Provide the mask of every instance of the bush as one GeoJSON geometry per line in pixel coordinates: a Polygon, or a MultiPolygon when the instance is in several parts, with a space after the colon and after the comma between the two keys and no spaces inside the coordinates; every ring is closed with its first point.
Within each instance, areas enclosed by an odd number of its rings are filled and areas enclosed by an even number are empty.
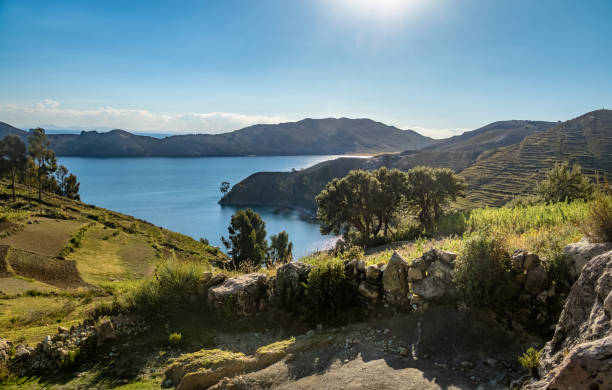
{"type": "Polygon", "coordinates": [[[538,372],[538,368],[540,360],[541,352],[537,350],[532,347],[531,346],[528,350],[518,357],[519,364],[524,368],[528,369],[532,377],[537,378],[539,376],[538,372]]]}
{"type": "Polygon", "coordinates": [[[537,194],[547,203],[566,202],[570,202],[577,199],[588,200],[593,193],[594,187],[589,178],[583,174],[581,166],[576,163],[570,169],[569,162],[565,161],[561,163],[555,163],[554,167],[545,172],[545,179],[538,183],[536,190],[537,194]]]}
{"type": "Polygon", "coordinates": [[[455,276],[459,295],[467,305],[475,307],[495,307],[499,305],[506,306],[517,293],[517,287],[511,269],[509,252],[503,240],[499,237],[482,234],[476,234],[466,239],[463,247],[459,254],[456,265],[456,272],[455,276]]]}
{"type": "Polygon", "coordinates": [[[134,290],[127,297],[127,306],[131,311],[140,313],[146,315],[162,315],[169,316],[190,307],[189,303],[189,299],[197,294],[200,278],[204,270],[203,265],[192,262],[184,262],[178,261],[174,256],[161,261],[158,265],[153,277],[144,281],[134,290]]]}
{"type": "Polygon", "coordinates": [[[344,251],[341,255],[340,258],[344,260],[351,260],[355,259],[360,260],[364,257],[365,253],[363,249],[361,247],[357,246],[351,246],[348,250],[344,251]]]}
{"type": "Polygon", "coordinates": [[[608,242],[612,241],[612,196],[599,191],[593,200],[587,204],[587,216],[583,224],[582,229],[585,235],[593,242],[608,242]]]}
{"type": "Polygon", "coordinates": [[[318,260],[314,263],[310,272],[305,286],[306,308],[309,316],[319,319],[323,319],[331,313],[339,314],[337,313],[350,306],[355,293],[346,282],[344,271],[344,262],[337,258],[323,258],[318,260]]]}
{"type": "Polygon", "coordinates": [[[175,345],[181,343],[182,339],[182,334],[180,333],[171,333],[169,336],[168,340],[170,344],[175,345]]]}

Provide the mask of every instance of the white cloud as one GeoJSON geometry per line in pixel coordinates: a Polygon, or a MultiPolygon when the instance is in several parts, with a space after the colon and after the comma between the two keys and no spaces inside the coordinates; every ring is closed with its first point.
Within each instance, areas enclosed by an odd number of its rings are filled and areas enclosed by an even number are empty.
{"type": "Polygon", "coordinates": [[[418,126],[403,126],[400,128],[406,129],[410,129],[415,131],[421,134],[432,138],[437,139],[447,138],[452,136],[459,135],[471,129],[458,128],[454,129],[449,128],[447,129],[438,129],[426,128],[418,126]]]}
{"type": "Polygon", "coordinates": [[[59,127],[108,128],[116,128],[139,131],[155,131],[167,133],[220,133],[234,130],[255,124],[266,123],[279,123],[287,120],[277,116],[260,116],[221,112],[199,113],[183,113],[170,115],[155,113],[145,110],[104,107],[96,109],[84,110],[61,108],[59,102],[49,99],[45,99],[41,102],[31,106],[12,104],[0,104],[0,121],[19,127],[37,125],[53,125],[59,127]]]}

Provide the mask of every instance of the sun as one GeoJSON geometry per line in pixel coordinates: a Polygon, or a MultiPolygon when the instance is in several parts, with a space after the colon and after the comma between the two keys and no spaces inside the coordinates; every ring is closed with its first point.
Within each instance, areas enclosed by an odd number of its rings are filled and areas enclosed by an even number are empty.
{"type": "Polygon", "coordinates": [[[362,18],[384,21],[402,20],[409,13],[416,10],[425,0],[333,0],[339,8],[338,11],[343,13],[347,16],[355,16],[362,18]]]}

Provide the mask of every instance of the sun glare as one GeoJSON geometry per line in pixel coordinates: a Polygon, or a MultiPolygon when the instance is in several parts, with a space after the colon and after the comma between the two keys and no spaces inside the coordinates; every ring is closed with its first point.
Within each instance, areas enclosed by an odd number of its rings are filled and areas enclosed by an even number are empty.
{"type": "Polygon", "coordinates": [[[340,11],[346,15],[351,15],[363,18],[368,18],[385,21],[401,20],[411,12],[416,10],[423,2],[423,0],[334,0],[337,5],[341,7],[340,11]]]}

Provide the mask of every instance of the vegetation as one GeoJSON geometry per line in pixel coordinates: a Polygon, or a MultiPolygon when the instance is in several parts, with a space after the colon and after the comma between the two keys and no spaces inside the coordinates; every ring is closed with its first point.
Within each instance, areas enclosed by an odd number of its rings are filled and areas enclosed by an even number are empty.
{"type": "Polygon", "coordinates": [[[588,203],[587,212],[582,227],[584,232],[590,240],[597,242],[608,242],[612,241],[612,193],[607,193],[603,190],[597,191],[593,200],[588,203]]]}
{"type": "Polygon", "coordinates": [[[225,195],[230,189],[230,183],[226,181],[224,181],[221,183],[220,190],[223,195],[225,195]]]}
{"type": "Polygon", "coordinates": [[[319,259],[313,258],[309,261],[313,266],[308,275],[305,292],[306,298],[306,311],[309,317],[317,319],[324,319],[330,315],[337,318],[342,312],[348,308],[356,295],[356,292],[346,283],[344,271],[344,262],[336,257],[319,259]]]}
{"type": "Polygon", "coordinates": [[[181,333],[173,332],[168,336],[168,342],[173,345],[180,344],[182,340],[182,335],[181,333]]]}
{"type": "Polygon", "coordinates": [[[594,188],[593,184],[587,176],[583,174],[580,164],[575,164],[570,168],[568,161],[564,161],[556,164],[545,173],[545,179],[538,184],[536,190],[538,194],[545,202],[549,203],[564,202],[562,201],[570,202],[577,199],[588,200],[592,195],[594,188]]]}
{"type": "Polygon", "coordinates": [[[505,305],[517,292],[514,286],[514,279],[511,272],[510,255],[505,243],[500,237],[490,236],[483,234],[477,234],[466,239],[457,260],[455,277],[459,294],[465,303],[474,307],[494,307],[499,304],[505,305]]]}
{"type": "Polygon", "coordinates": [[[265,262],[268,247],[266,237],[265,222],[262,220],[260,215],[251,209],[239,210],[232,216],[230,226],[228,227],[229,239],[222,237],[222,242],[229,251],[234,267],[239,268],[241,264],[248,261],[257,266],[265,262]]]}
{"type": "Polygon", "coordinates": [[[5,137],[0,143],[0,168],[2,172],[6,172],[10,175],[12,192],[12,199],[14,203],[16,200],[16,179],[19,172],[25,169],[27,162],[26,155],[26,145],[18,136],[10,134],[5,137]]]}
{"type": "Polygon", "coordinates": [[[532,347],[531,346],[528,350],[518,357],[519,364],[524,368],[528,369],[530,373],[533,378],[539,378],[538,368],[540,360],[541,351],[537,350],[532,347]]]}
{"type": "Polygon", "coordinates": [[[321,233],[343,234],[345,240],[364,244],[381,243],[376,239],[382,236],[382,242],[388,241],[392,233],[397,232],[398,218],[402,210],[407,207],[414,211],[423,229],[431,229],[434,218],[441,216],[449,201],[453,200],[462,195],[465,188],[463,181],[449,169],[418,167],[405,172],[395,169],[389,170],[383,167],[372,172],[360,170],[351,171],[346,177],[332,180],[317,197],[318,209],[317,214],[321,222],[321,233]],[[351,237],[353,232],[357,233],[357,237],[351,237]]]}
{"type": "Polygon", "coordinates": [[[276,235],[271,236],[268,257],[266,265],[272,266],[289,262],[292,258],[293,243],[289,241],[288,233],[286,231],[282,231],[276,235]]]}

